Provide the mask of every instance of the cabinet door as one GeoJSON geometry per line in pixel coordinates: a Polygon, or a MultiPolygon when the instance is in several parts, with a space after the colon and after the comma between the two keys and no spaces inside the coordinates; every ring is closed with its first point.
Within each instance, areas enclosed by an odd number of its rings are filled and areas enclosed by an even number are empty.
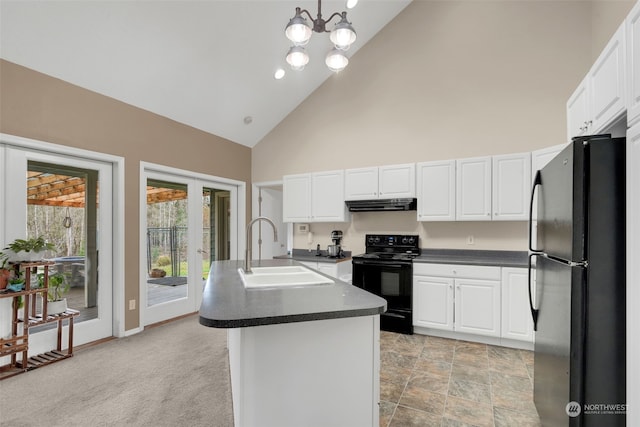
{"type": "Polygon", "coordinates": [[[627,64],[626,70],[627,78],[627,119],[629,128],[636,123],[640,123],[640,2],[636,2],[626,21],[627,34],[626,38],[627,52],[626,58],[627,64]]]}
{"type": "Polygon", "coordinates": [[[456,219],[464,221],[491,220],[491,157],[482,157],[480,158],[458,159],[456,165],[456,219]]]}
{"type": "Polygon", "coordinates": [[[590,113],[589,108],[588,85],[588,76],[586,76],[576,89],[567,102],[567,141],[570,142],[573,137],[586,134],[589,128],[590,113]]]}
{"type": "Polygon", "coordinates": [[[345,221],[348,215],[344,199],[344,170],[332,171],[313,173],[311,183],[311,220],[315,222],[340,222],[345,221]]]}
{"type": "Polygon", "coordinates": [[[531,154],[531,183],[534,180],[536,172],[540,170],[562,150],[567,144],[561,144],[534,151],[531,154]]]}
{"type": "Polygon", "coordinates": [[[530,153],[523,153],[519,154],[494,156],[492,160],[492,203],[493,207],[492,220],[514,220],[527,221],[529,214],[529,208],[531,180],[531,160],[530,153]]]}
{"type": "Polygon", "coordinates": [[[500,337],[500,281],[469,279],[455,279],[454,283],[455,287],[455,330],[461,332],[500,337]]]}
{"type": "Polygon", "coordinates": [[[528,290],[528,273],[527,269],[521,268],[502,268],[502,319],[501,336],[504,338],[533,342],[533,324],[530,312],[528,290]]]}
{"type": "Polygon", "coordinates": [[[335,278],[338,278],[338,269],[337,264],[318,262],[317,265],[317,270],[320,272],[335,278]]]}
{"type": "Polygon", "coordinates": [[[345,200],[366,200],[378,198],[378,167],[374,167],[370,168],[347,169],[345,172],[345,200]]]}
{"type": "Polygon", "coordinates": [[[413,282],[413,325],[418,326],[448,330],[453,330],[454,311],[453,296],[453,288],[454,280],[450,278],[439,277],[419,276],[414,275],[413,282]]]}
{"type": "Polygon", "coordinates": [[[626,107],[625,96],[625,33],[624,22],[616,32],[592,67],[589,74],[589,92],[593,125],[589,133],[598,133],[610,124],[624,112],[626,107]]]}
{"type": "Polygon", "coordinates": [[[379,198],[411,198],[415,197],[415,164],[402,164],[400,165],[392,165],[379,167],[378,177],[379,183],[379,198]]]}
{"type": "Polygon", "coordinates": [[[455,179],[455,160],[448,161],[426,162],[417,164],[417,213],[419,221],[454,221],[456,218],[455,207],[455,194],[456,190],[455,179]]]}
{"type": "Polygon", "coordinates": [[[309,222],[311,214],[311,174],[299,174],[297,175],[288,175],[283,177],[283,222],[309,222]]]}

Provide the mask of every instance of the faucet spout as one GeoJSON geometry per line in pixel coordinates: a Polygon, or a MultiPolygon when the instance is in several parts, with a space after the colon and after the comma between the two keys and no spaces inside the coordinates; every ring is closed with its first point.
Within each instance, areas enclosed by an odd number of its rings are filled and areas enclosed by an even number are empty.
{"type": "Polygon", "coordinates": [[[251,272],[252,246],[252,228],[253,224],[259,221],[264,221],[268,223],[272,226],[274,233],[274,242],[278,242],[277,230],[276,226],[270,218],[264,217],[258,217],[249,222],[246,229],[246,234],[245,257],[245,263],[244,270],[246,274],[251,272]]]}

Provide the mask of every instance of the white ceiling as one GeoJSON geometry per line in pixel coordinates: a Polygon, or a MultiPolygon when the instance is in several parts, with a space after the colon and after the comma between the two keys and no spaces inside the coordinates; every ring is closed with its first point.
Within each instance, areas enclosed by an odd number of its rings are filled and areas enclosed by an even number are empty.
{"type": "MultiPolygon", "coordinates": [[[[48,0],[42,1],[0,0],[0,56],[7,60],[250,147],[254,146],[327,78],[340,78],[325,67],[324,58],[331,46],[328,35],[314,33],[308,47],[310,62],[303,71],[292,71],[283,60],[290,44],[284,35],[284,28],[297,7],[306,8],[315,17],[317,13],[317,0],[283,1],[259,0],[249,1],[239,0],[107,1],[93,0],[71,1],[48,0]],[[283,80],[274,80],[274,71],[282,66],[287,72],[283,80]],[[252,124],[243,123],[246,116],[252,116],[252,124]]],[[[359,36],[348,53],[350,57],[402,10],[412,0],[361,0],[347,15],[359,36]]],[[[333,12],[345,11],[345,0],[331,1],[322,2],[322,14],[326,20],[333,12]]]]}

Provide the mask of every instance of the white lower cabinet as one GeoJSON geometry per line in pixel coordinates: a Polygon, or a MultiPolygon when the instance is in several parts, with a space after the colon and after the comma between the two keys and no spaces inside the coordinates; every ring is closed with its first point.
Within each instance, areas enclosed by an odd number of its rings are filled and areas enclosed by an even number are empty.
{"type": "Polygon", "coordinates": [[[308,267],[330,276],[339,279],[344,275],[351,274],[352,270],[352,263],[349,261],[338,262],[334,263],[324,262],[301,262],[302,264],[308,267]]]}
{"type": "Polygon", "coordinates": [[[478,336],[478,341],[518,348],[532,348],[534,339],[533,326],[529,308],[528,289],[528,273],[526,268],[419,263],[414,263],[413,290],[413,323],[419,333],[429,333],[450,338],[458,338],[473,341],[473,336],[478,336]]]}
{"type": "Polygon", "coordinates": [[[500,267],[475,266],[443,264],[428,264],[414,263],[414,287],[413,322],[415,326],[497,337],[500,337],[500,316],[501,312],[500,285],[500,267]]]}
{"type": "Polygon", "coordinates": [[[501,336],[505,338],[517,340],[533,342],[533,321],[530,313],[528,289],[528,270],[524,268],[502,268],[502,329],[501,336]]]}
{"type": "Polygon", "coordinates": [[[454,331],[454,278],[414,275],[413,282],[413,296],[414,300],[413,315],[413,325],[418,326],[454,331]]]}

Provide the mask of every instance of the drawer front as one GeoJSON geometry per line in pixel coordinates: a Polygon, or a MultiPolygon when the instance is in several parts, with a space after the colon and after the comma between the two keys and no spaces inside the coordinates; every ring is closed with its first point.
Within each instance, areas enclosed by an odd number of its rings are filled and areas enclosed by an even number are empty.
{"type": "Polygon", "coordinates": [[[500,280],[501,276],[501,268],[498,267],[446,264],[416,263],[414,261],[413,268],[413,275],[429,276],[450,277],[454,278],[458,277],[495,280],[500,280]]]}

